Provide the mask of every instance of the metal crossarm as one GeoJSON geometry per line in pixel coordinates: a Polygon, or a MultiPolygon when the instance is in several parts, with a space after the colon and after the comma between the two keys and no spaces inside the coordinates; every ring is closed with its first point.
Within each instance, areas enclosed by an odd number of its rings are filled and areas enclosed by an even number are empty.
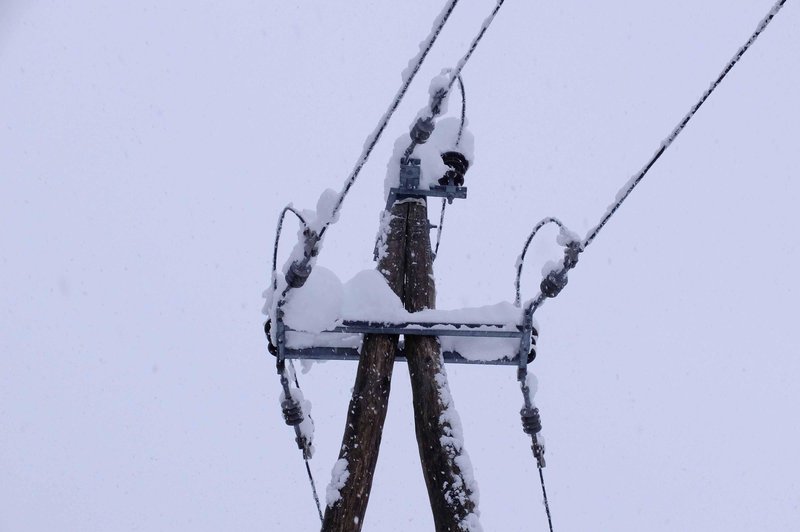
{"type": "MultiPolygon", "coordinates": [[[[375,322],[356,320],[344,320],[341,324],[319,334],[381,334],[411,336],[443,336],[485,338],[510,338],[519,340],[519,348],[513,356],[507,356],[492,360],[470,359],[455,351],[445,350],[442,354],[445,363],[488,365],[516,365],[523,368],[533,359],[537,332],[530,320],[523,320],[523,325],[514,325],[506,323],[477,323],[412,321],[395,323],[375,322]]],[[[276,325],[276,343],[275,355],[280,359],[337,360],[358,360],[360,356],[359,349],[352,347],[338,347],[327,345],[317,345],[308,347],[296,348],[288,346],[286,337],[288,333],[302,334],[307,332],[290,328],[279,319],[276,325]]],[[[395,359],[407,362],[406,354],[401,344],[395,359]]]]}
{"type": "MultiPolygon", "coordinates": [[[[508,329],[509,324],[483,324],[450,322],[446,323],[420,322],[385,323],[380,322],[354,321],[344,320],[342,325],[334,328],[329,332],[346,333],[415,335],[426,336],[461,336],[507,338],[521,338],[525,327],[517,325],[514,330],[508,329]]],[[[286,328],[288,333],[293,329],[286,328]]]]}
{"type": "MultiPolygon", "coordinates": [[[[360,357],[359,349],[354,348],[312,347],[313,348],[286,349],[285,353],[287,359],[324,360],[349,360],[358,361],[360,357]]],[[[443,351],[442,356],[445,363],[477,365],[510,366],[514,366],[518,364],[518,354],[511,358],[505,357],[493,360],[476,360],[464,358],[459,352],[449,351],[443,351]]],[[[399,348],[394,359],[400,362],[408,362],[404,348],[399,348]]]]}

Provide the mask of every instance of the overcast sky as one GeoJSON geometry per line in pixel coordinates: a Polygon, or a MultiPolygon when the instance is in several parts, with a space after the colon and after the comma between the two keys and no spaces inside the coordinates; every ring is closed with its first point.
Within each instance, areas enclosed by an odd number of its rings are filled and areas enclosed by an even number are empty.
{"type": "MultiPolygon", "coordinates": [[[[261,311],[277,214],[286,203],[312,209],[324,188],[339,189],[444,1],[254,2],[0,1],[0,531],[314,530],[318,522],[299,453],[280,415],[278,381],[261,332],[261,311]]],[[[800,7],[791,0],[581,259],[564,293],[539,311],[539,356],[530,369],[537,374],[548,461],[546,476],[557,531],[791,531],[800,529],[800,446],[797,319],[800,185],[798,181],[800,7]]],[[[581,235],[596,222],[623,183],[642,166],[769,10],[772,0],[641,2],[528,2],[508,0],[463,74],[477,159],[466,175],[470,198],[450,208],[435,269],[441,309],[513,300],[514,263],[530,227],[543,216],[556,215],[581,235]]],[[[449,367],[449,376],[481,492],[482,523],[487,531],[546,530],[535,465],[517,418],[520,400],[513,368],[449,367]]],[[[494,2],[483,0],[460,4],[327,236],[320,262],[346,280],[371,263],[390,148],[426,102],[428,80],[458,59],[494,2]]],[[[414,436],[407,371],[398,366],[365,531],[432,530],[414,436]]],[[[338,451],[355,363],[325,363],[300,378],[318,427],[313,472],[323,492],[338,451]]],[[[523,284],[525,297],[534,297],[542,263],[558,255],[549,233],[533,247],[523,284]]]]}

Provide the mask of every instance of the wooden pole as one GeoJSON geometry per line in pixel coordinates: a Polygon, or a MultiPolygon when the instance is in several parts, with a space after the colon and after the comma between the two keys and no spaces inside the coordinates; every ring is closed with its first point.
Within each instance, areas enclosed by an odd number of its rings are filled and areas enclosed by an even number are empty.
{"type": "MultiPolygon", "coordinates": [[[[476,489],[467,456],[463,448],[463,438],[450,393],[438,338],[427,336],[405,336],[405,348],[411,380],[417,442],[436,532],[453,532],[471,529],[469,525],[478,523],[476,489]],[[466,476],[464,469],[470,470],[466,476]]],[[[414,312],[435,307],[435,292],[427,206],[424,201],[410,203],[408,218],[404,300],[407,311],[414,312]]]]}
{"type": "MultiPolygon", "coordinates": [[[[405,342],[412,387],[416,434],[422,467],[437,532],[461,531],[477,521],[476,505],[473,481],[465,476],[463,469],[467,459],[448,387],[439,341],[436,337],[406,336],[405,342]]],[[[338,498],[326,507],[322,532],[359,532],[362,527],[371,489],[388,403],[393,365],[398,343],[397,335],[366,335],[362,347],[358,369],[349,407],[341,449],[332,484],[338,491],[338,498]]],[[[423,199],[393,204],[388,231],[385,236],[386,248],[377,267],[408,310],[413,312],[436,306],[427,205],[423,199]]]]}
{"type": "MultiPolygon", "coordinates": [[[[347,477],[339,475],[339,499],[326,507],[322,528],[323,532],[356,532],[361,530],[368,502],[386,415],[392,373],[398,342],[398,335],[366,335],[363,342],[354,386],[350,402],[337,466],[346,468],[347,477]]],[[[402,299],[405,274],[406,226],[409,203],[393,204],[388,230],[385,236],[386,249],[378,264],[378,270],[383,274],[392,290],[402,299]]]]}

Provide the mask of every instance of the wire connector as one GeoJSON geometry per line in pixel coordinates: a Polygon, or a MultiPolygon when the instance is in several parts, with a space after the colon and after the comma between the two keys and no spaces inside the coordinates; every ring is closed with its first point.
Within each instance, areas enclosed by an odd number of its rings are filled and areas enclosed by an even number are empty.
{"type": "Polygon", "coordinates": [[[429,117],[427,118],[419,118],[415,123],[410,132],[410,136],[414,144],[424,144],[430,137],[434,130],[435,126],[433,118],[429,117]]]}
{"type": "Polygon", "coordinates": [[[555,298],[568,283],[568,271],[575,267],[578,261],[578,256],[582,250],[580,241],[573,240],[567,243],[564,253],[564,257],[561,268],[548,273],[542,281],[540,285],[540,290],[543,295],[549,298],[555,298]]]}
{"type": "Polygon", "coordinates": [[[303,232],[304,241],[303,242],[303,257],[292,262],[288,269],[285,278],[288,286],[292,288],[298,288],[303,286],[310,275],[312,270],[311,259],[317,255],[319,250],[318,245],[320,241],[320,236],[315,232],[307,228],[303,232]]]}

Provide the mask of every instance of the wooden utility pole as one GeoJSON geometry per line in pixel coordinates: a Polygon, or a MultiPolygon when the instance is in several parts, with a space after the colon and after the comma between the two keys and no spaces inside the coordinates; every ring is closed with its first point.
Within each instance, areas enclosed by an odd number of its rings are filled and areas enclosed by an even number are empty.
{"type": "MultiPolygon", "coordinates": [[[[462,454],[461,436],[451,424],[454,415],[438,339],[434,337],[405,336],[405,349],[411,377],[416,432],[422,467],[437,532],[460,531],[469,520],[476,520],[471,480],[465,478],[460,467],[462,454]]],[[[393,365],[399,337],[387,335],[365,335],[355,382],[349,407],[339,459],[347,461],[348,477],[339,490],[339,499],[326,508],[322,530],[326,532],[360,531],[363,524],[379,449],[388,402],[393,365]]],[[[435,286],[432,273],[432,258],[426,202],[422,198],[393,204],[388,232],[385,238],[386,250],[378,264],[389,285],[403,302],[407,310],[414,312],[435,306],[435,286]]]]}
{"type": "MultiPolygon", "coordinates": [[[[438,338],[430,336],[405,336],[405,344],[412,389],[416,434],[422,467],[437,532],[454,532],[464,530],[467,522],[477,519],[473,489],[473,480],[465,477],[462,471],[463,443],[460,424],[451,422],[456,414],[450,393],[438,338]]],[[[404,305],[408,311],[413,312],[435,307],[435,284],[433,275],[429,220],[426,202],[415,202],[410,205],[408,222],[404,305]]]]}
{"type": "MultiPolygon", "coordinates": [[[[339,460],[346,460],[349,475],[339,491],[340,498],[331,505],[326,506],[322,528],[323,532],[338,532],[361,531],[368,503],[386,415],[392,374],[398,343],[398,335],[364,335],[356,377],[348,410],[339,460]]],[[[385,238],[386,252],[378,262],[378,270],[383,274],[392,290],[402,299],[405,271],[406,237],[406,224],[409,204],[405,203],[392,205],[389,229],[385,238]]]]}

